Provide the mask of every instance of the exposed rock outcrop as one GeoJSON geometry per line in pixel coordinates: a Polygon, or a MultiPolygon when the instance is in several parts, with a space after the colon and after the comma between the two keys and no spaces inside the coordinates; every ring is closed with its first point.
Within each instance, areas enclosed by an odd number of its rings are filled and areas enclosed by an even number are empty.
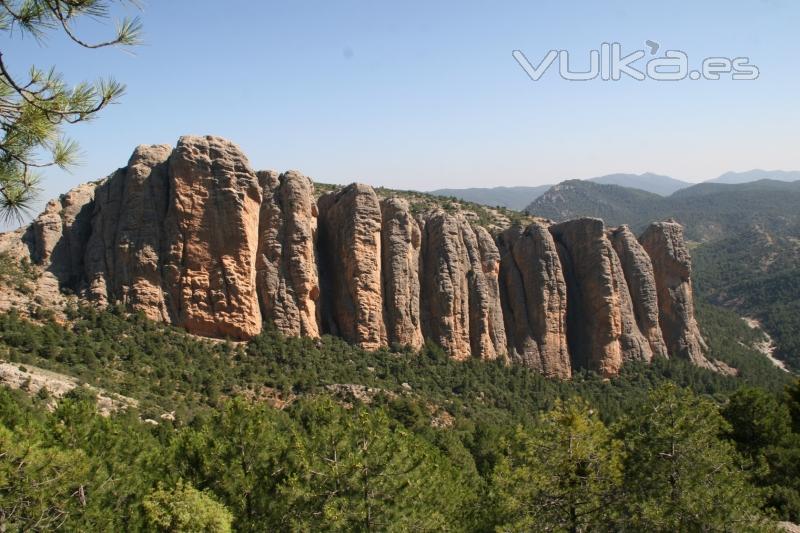
{"type": "Polygon", "coordinates": [[[707,348],[695,320],[691,282],[691,262],[689,253],[685,244],[682,225],[672,221],[652,223],[644,232],[639,239],[652,261],[658,294],[661,330],[668,349],[671,355],[689,360],[698,366],[715,367],[704,357],[704,352],[707,348]]]}
{"type": "Polygon", "coordinates": [[[420,292],[419,271],[421,232],[418,224],[412,215],[407,201],[399,198],[391,198],[381,201],[382,223],[381,242],[382,260],[384,316],[388,343],[419,348],[423,343],[419,306],[420,292]]]}
{"type": "Polygon", "coordinates": [[[169,206],[165,221],[165,235],[166,249],[163,273],[169,308],[174,323],[200,335],[246,339],[259,334],[262,324],[255,284],[255,265],[258,242],[259,212],[261,193],[258,180],[247,159],[237,146],[223,138],[186,136],[181,138],[169,159],[169,206]]]}
{"type": "Polygon", "coordinates": [[[650,361],[652,352],[647,341],[637,327],[627,286],[620,262],[605,232],[603,223],[600,219],[583,218],[551,226],[550,230],[560,246],[559,250],[568,290],[568,336],[573,363],[596,371],[604,376],[617,375],[624,361],[637,360],[650,361]]]}
{"type": "Polygon", "coordinates": [[[624,225],[609,232],[609,237],[620,260],[632,301],[634,313],[638,327],[647,339],[654,355],[668,358],[668,354],[659,323],[658,293],[651,260],[647,253],[627,226],[624,225]]]}
{"type": "Polygon", "coordinates": [[[473,229],[463,216],[436,211],[425,217],[423,233],[421,279],[422,292],[421,301],[423,332],[426,337],[440,344],[452,358],[463,360],[471,356],[489,360],[499,358],[505,358],[507,353],[505,332],[499,298],[498,276],[499,268],[499,254],[494,243],[485,231],[473,229]]]}
{"type": "Polygon", "coordinates": [[[155,320],[168,320],[161,277],[164,223],[169,196],[167,169],[167,161],[172,150],[168,145],[141,146],[136,148],[125,168],[118,170],[97,187],[92,218],[92,230],[86,249],[85,266],[89,295],[102,305],[119,300],[155,320]]]}
{"type": "Polygon", "coordinates": [[[605,376],[615,376],[626,361],[650,361],[653,355],[674,355],[725,373],[733,370],[708,359],[693,313],[689,259],[680,225],[670,222],[653,224],[638,241],[626,226],[607,232],[599,219],[579,219],[554,225],[539,219],[525,227],[492,226],[497,242],[474,213],[446,212],[432,202],[410,204],[403,198],[380,198],[370,186],[354,184],[316,198],[315,184],[299,172],[254,172],[237,146],[219,137],[182,137],[174,149],[167,145],[138,146],[126,166],[99,183],[79,186],[50,204],[29,227],[0,235],[0,253],[35,263],[36,279],[0,295],[0,308],[25,307],[32,313],[46,301],[65,308],[69,291],[102,305],[120,302],[152,319],[178,325],[197,335],[245,340],[259,334],[266,323],[285,335],[317,337],[328,332],[370,350],[392,345],[418,348],[431,339],[454,359],[497,359],[527,366],[546,375],[567,380],[576,368],[589,368],[605,376]]]}
{"type": "Polygon", "coordinates": [[[564,379],[571,377],[571,366],[568,348],[566,327],[567,307],[567,291],[555,242],[547,227],[541,223],[534,223],[525,228],[514,226],[506,230],[499,236],[498,241],[502,256],[500,270],[502,302],[511,361],[528,366],[548,376],[564,379]]]}
{"type": "Polygon", "coordinates": [[[261,184],[263,197],[259,222],[259,246],[256,264],[258,293],[263,320],[274,324],[277,330],[286,335],[318,337],[320,333],[319,322],[319,305],[320,289],[316,255],[317,211],[312,180],[297,172],[290,171],[280,175],[272,171],[257,172],[261,184]]]}
{"type": "Polygon", "coordinates": [[[53,273],[63,286],[74,288],[81,278],[86,244],[91,231],[91,203],[94,196],[96,184],[87,182],[72,189],[58,199],[49,201],[43,213],[36,218],[31,224],[33,248],[32,258],[34,262],[47,265],[48,270],[53,273]]]}
{"type": "Polygon", "coordinates": [[[381,210],[378,198],[373,189],[367,185],[353,184],[337,192],[326,194],[319,199],[319,248],[321,256],[320,268],[323,282],[323,306],[322,321],[325,331],[339,336],[366,349],[376,349],[387,344],[383,316],[381,272],[381,210]]]}
{"type": "Polygon", "coordinates": [[[470,308],[470,334],[472,355],[486,360],[507,359],[507,342],[500,298],[499,279],[500,255],[494,240],[485,228],[478,226],[473,228],[468,225],[462,228],[469,258],[471,269],[467,276],[469,284],[470,308]]]}

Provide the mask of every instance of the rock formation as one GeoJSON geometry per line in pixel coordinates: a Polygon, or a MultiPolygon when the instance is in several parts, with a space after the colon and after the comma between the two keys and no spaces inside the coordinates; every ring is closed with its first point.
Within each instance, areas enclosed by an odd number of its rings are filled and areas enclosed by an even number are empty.
{"type": "Polygon", "coordinates": [[[487,360],[506,357],[507,352],[505,331],[499,297],[498,275],[499,271],[499,253],[493,241],[483,228],[473,229],[462,215],[451,215],[442,211],[435,211],[425,219],[423,232],[421,280],[422,291],[421,300],[423,334],[438,343],[455,359],[464,360],[471,356],[487,360]]]}
{"type": "Polygon", "coordinates": [[[571,377],[571,366],[566,334],[567,292],[556,245],[548,229],[544,224],[536,222],[525,228],[513,226],[502,233],[498,239],[502,256],[500,270],[502,303],[511,361],[528,366],[546,375],[563,379],[571,377]]]}
{"type": "Polygon", "coordinates": [[[663,338],[659,322],[658,291],[656,285],[652,263],[650,258],[635,236],[627,226],[624,225],[609,232],[609,237],[620,260],[632,301],[635,318],[639,329],[647,339],[653,354],[662,357],[669,357],[663,338]]]}
{"type": "Polygon", "coordinates": [[[421,232],[418,224],[412,215],[407,201],[399,198],[391,198],[381,201],[382,225],[381,242],[382,260],[384,316],[388,342],[394,345],[409,346],[416,349],[422,346],[423,342],[419,306],[420,294],[419,267],[421,240],[421,232]]]}
{"type": "Polygon", "coordinates": [[[50,270],[64,287],[72,288],[79,282],[83,266],[86,244],[91,232],[91,202],[94,196],[96,184],[88,183],[74,188],[56,200],[49,201],[43,213],[33,221],[30,227],[33,234],[31,237],[34,247],[32,258],[36,263],[49,265],[50,270]]]}
{"type": "Polygon", "coordinates": [[[339,336],[366,349],[374,350],[387,344],[383,315],[381,268],[381,210],[378,198],[373,189],[367,185],[353,184],[339,191],[322,196],[318,201],[320,223],[319,232],[320,266],[323,284],[323,325],[326,331],[339,336]]]}
{"type": "Polygon", "coordinates": [[[672,221],[652,223],[640,237],[640,242],[652,260],[659,304],[659,318],[664,340],[671,355],[687,359],[699,366],[714,367],[704,356],[706,346],[695,321],[691,281],[691,261],[684,239],[682,225],[672,221]]]}
{"type": "Polygon", "coordinates": [[[274,324],[277,330],[286,335],[318,337],[320,333],[319,322],[319,304],[320,290],[316,256],[317,208],[313,193],[314,187],[310,179],[297,172],[292,171],[279,175],[272,171],[257,172],[261,184],[263,197],[259,222],[259,243],[256,264],[257,288],[263,319],[274,324]]]}
{"type": "MultiPolygon", "coordinates": [[[[417,204],[395,197],[380,199],[370,186],[354,184],[316,198],[313,181],[297,172],[253,171],[242,152],[226,139],[209,137],[182,137],[175,148],[163,145],[137,147],[126,166],[96,184],[81,185],[50,204],[29,227],[0,235],[0,252],[33,261],[40,274],[32,289],[35,299],[63,306],[68,290],[101,306],[120,302],[152,319],[178,325],[197,335],[244,340],[259,334],[266,324],[285,335],[317,337],[328,332],[370,350],[391,346],[420,347],[429,339],[455,359],[499,360],[529,367],[548,376],[567,379],[580,367],[613,377],[627,361],[649,361],[654,355],[683,357],[699,365],[726,372],[720,363],[709,363],[693,313],[689,259],[680,226],[671,222],[652,224],[638,242],[626,226],[607,232],[599,219],[580,219],[554,225],[539,219],[526,227],[495,225],[496,238],[464,213],[446,211],[417,204]]],[[[0,297],[0,310],[25,304],[24,293],[0,297]]]]}
{"type": "Polygon", "coordinates": [[[126,167],[117,171],[96,189],[91,234],[87,244],[85,264],[90,296],[103,305],[119,300],[155,320],[168,320],[161,277],[164,223],[169,199],[167,168],[167,161],[172,150],[168,145],[143,146],[136,148],[126,167]]]}
{"type": "Polygon", "coordinates": [[[478,226],[473,228],[468,225],[462,228],[463,236],[469,260],[469,270],[467,274],[469,293],[470,327],[470,335],[471,355],[487,360],[505,359],[507,355],[507,342],[499,293],[499,276],[500,259],[499,252],[493,239],[485,228],[478,226]]]}
{"type": "Polygon", "coordinates": [[[175,323],[199,335],[246,339],[260,333],[262,324],[255,284],[255,266],[257,249],[261,192],[257,178],[243,153],[233,143],[217,137],[182,137],[169,159],[169,205],[165,220],[165,252],[163,275],[171,317],[175,323]]]}
{"type": "Polygon", "coordinates": [[[637,360],[650,361],[652,352],[647,341],[637,327],[627,286],[620,262],[605,233],[603,222],[599,219],[583,218],[554,225],[550,229],[558,244],[568,290],[568,335],[573,362],[582,367],[587,367],[605,376],[617,375],[624,361],[637,360]]]}

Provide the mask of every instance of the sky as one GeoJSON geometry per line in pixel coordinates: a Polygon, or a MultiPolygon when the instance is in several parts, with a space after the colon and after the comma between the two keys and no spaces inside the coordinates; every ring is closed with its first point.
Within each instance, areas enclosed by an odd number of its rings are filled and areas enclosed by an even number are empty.
{"type": "MultiPolygon", "coordinates": [[[[71,83],[111,75],[128,85],[126,95],[91,123],[66,127],[65,131],[82,149],[81,164],[68,172],[53,168],[43,172],[43,201],[83,182],[100,178],[124,165],[137,144],[173,144],[184,134],[214,134],[231,139],[243,149],[255,169],[299,170],[320,182],[339,183],[358,182],[403,189],[536,185],[618,172],[654,172],[689,181],[702,181],[732,170],[800,168],[800,76],[798,69],[800,2],[793,0],[670,1],[385,1],[375,0],[269,1],[145,0],[139,9],[127,7],[114,13],[140,16],[144,26],[144,44],[127,53],[119,49],[83,50],[54,33],[43,43],[17,35],[0,37],[0,48],[14,72],[22,73],[32,64],[57,67],[71,83]],[[607,42],[619,42],[624,53],[646,48],[647,39],[660,44],[660,50],[683,50],[694,69],[707,57],[746,57],[760,70],[757,80],[637,81],[567,81],[559,77],[556,63],[537,82],[530,79],[511,54],[521,49],[535,66],[550,49],[569,51],[576,70],[588,68],[590,51],[607,42]]],[[[108,37],[111,28],[89,22],[76,28],[88,39],[108,37]]]]}

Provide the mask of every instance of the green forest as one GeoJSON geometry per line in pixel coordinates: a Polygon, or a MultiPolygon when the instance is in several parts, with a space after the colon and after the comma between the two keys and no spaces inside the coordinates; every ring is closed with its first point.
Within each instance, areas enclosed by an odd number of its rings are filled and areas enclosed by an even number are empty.
{"type": "Polygon", "coordinates": [[[334,338],[286,338],[269,331],[246,344],[203,340],[116,307],[102,312],[88,307],[71,309],[67,326],[41,315],[35,323],[12,312],[0,316],[0,357],[21,367],[34,366],[73,375],[84,383],[56,402],[51,392],[0,389],[0,528],[6,531],[124,531],[771,531],[777,520],[800,521],[800,385],[745,347],[755,334],[732,314],[704,304],[697,308],[713,356],[739,368],[740,377],[727,377],[674,360],[627,366],[619,377],[608,381],[587,372],[568,382],[551,381],[521,367],[476,361],[454,362],[433,344],[416,353],[406,350],[365,352],[334,338]],[[138,404],[105,417],[97,413],[95,391],[100,389],[133,398],[138,404]]]}

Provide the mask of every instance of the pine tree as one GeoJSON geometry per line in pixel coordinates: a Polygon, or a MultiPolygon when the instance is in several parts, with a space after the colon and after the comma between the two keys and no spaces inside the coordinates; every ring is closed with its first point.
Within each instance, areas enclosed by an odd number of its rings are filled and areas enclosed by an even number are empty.
{"type": "Polygon", "coordinates": [[[768,530],[762,522],[759,510],[760,496],[748,483],[745,476],[738,466],[739,461],[733,445],[719,438],[729,427],[714,404],[668,382],[653,391],[644,406],[623,428],[628,454],[625,467],[625,485],[628,501],[625,529],[636,531],[670,532],[677,531],[755,531],[768,530]]]}
{"type": "Polygon", "coordinates": [[[199,491],[190,485],[179,481],[172,490],[160,488],[144,498],[143,506],[147,517],[148,529],[154,531],[174,533],[230,533],[232,529],[231,525],[233,518],[230,512],[212,496],[205,492],[199,491]]]}
{"type": "Polygon", "coordinates": [[[438,531],[455,529],[457,524],[465,527],[465,516],[460,513],[468,488],[459,482],[459,474],[435,448],[400,427],[392,427],[384,412],[359,409],[349,412],[328,399],[307,404],[299,415],[304,423],[295,433],[286,468],[292,473],[279,491],[286,505],[285,515],[289,529],[299,531],[438,531]]]}
{"type": "Polygon", "coordinates": [[[557,404],[556,408],[542,417],[536,427],[529,431],[519,429],[510,446],[508,454],[499,462],[493,474],[493,484],[500,521],[498,531],[555,531],[571,532],[603,530],[615,515],[615,500],[622,483],[622,466],[621,443],[613,438],[610,432],[582,399],[557,404]]]}
{"type": "MultiPolygon", "coordinates": [[[[26,75],[15,73],[8,62],[7,51],[0,51],[0,126],[2,133],[0,144],[0,216],[7,218],[18,218],[29,209],[37,191],[38,176],[31,170],[55,165],[65,169],[76,163],[77,143],[62,136],[62,125],[83,122],[91,119],[106,106],[118,100],[124,91],[124,86],[111,78],[93,83],[83,82],[70,87],[54,68],[44,70],[32,65],[26,75]]],[[[31,36],[42,42],[50,31],[61,32],[79,47],[91,49],[113,46],[131,46],[139,43],[141,24],[137,18],[125,19],[119,22],[112,38],[103,42],[87,42],[75,30],[75,23],[83,18],[108,19],[111,6],[128,3],[124,0],[0,0],[0,31],[11,37],[31,36]]]]}

